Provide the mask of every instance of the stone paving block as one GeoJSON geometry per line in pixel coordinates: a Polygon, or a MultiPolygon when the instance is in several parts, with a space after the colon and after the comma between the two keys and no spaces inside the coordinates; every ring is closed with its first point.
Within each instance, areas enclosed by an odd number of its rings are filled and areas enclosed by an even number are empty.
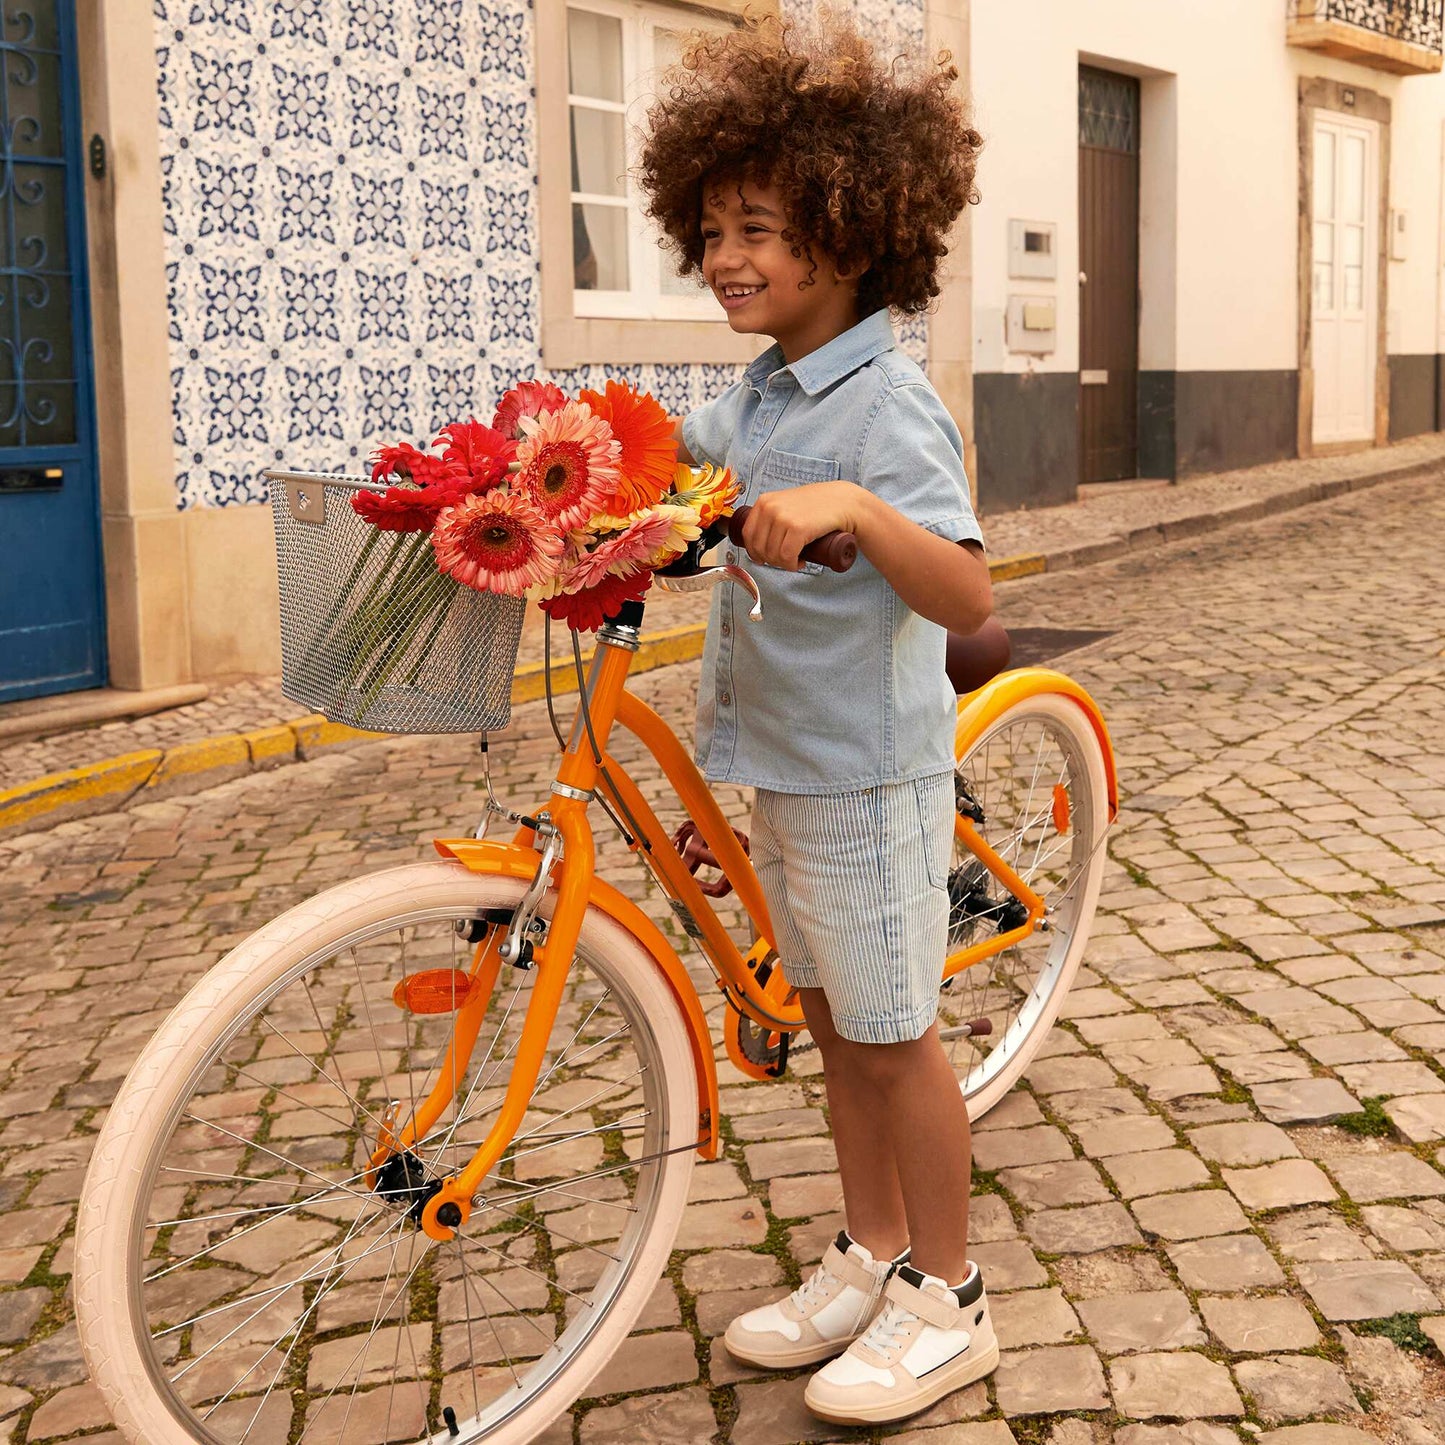
{"type": "Polygon", "coordinates": [[[1100,1122],[1078,1124],[1073,1128],[1086,1157],[1106,1159],[1120,1155],[1167,1149],[1177,1144],[1175,1133],[1164,1120],[1154,1115],[1141,1115],[1100,1122]]]}
{"type": "Polygon", "coordinates": [[[1093,1122],[1117,1120],[1122,1117],[1141,1116],[1148,1112],[1147,1107],[1130,1089],[1122,1087],[1070,1091],[1051,1096],[1049,1103],[1051,1111],[1073,1129],[1093,1122]]]}
{"type": "Polygon", "coordinates": [[[1167,1246],[1167,1253],[1175,1265],[1181,1281],[1187,1288],[1200,1291],[1225,1292],[1282,1285],[1285,1281],[1283,1274],[1260,1240],[1252,1234],[1241,1234],[1173,1243],[1167,1246]]]}
{"type": "Polygon", "coordinates": [[[1299,1157],[1299,1151],[1287,1134],[1274,1124],[1249,1122],[1214,1124],[1189,1130],[1190,1143],[1206,1158],[1225,1165],[1243,1166],[1270,1162],[1277,1159],[1299,1157]]]}
{"type": "Polygon", "coordinates": [[[1433,1092],[1390,1099],[1383,1108],[1391,1121],[1407,1139],[1417,1143],[1426,1142],[1445,1137],[1445,1095],[1433,1092]]]}
{"type": "Polygon", "coordinates": [[[30,1406],[33,1397],[26,1391],[10,1386],[0,1385],[0,1422],[10,1421],[22,1410],[30,1406]]]}
{"type": "Polygon", "coordinates": [[[1097,1166],[1086,1160],[1071,1160],[1005,1169],[998,1174],[999,1183],[1025,1208],[1043,1208],[1108,1201],[1112,1197],[1101,1179],[1097,1166]]]}
{"type": "Polygon", "coordinates": [[[1251,1395],[1259,1418],[1269,1423],[1297,1420],[1313,1415],[1362,1413],[1361,1407],[1343,1372],[1329,1361],[1309,1356],[1287,1355],[1263,1359],[1244,1360],[1236,1365],[1235,1374],[1241,1387],[1251,1395]]]}
{"type": "Polygon", "coordinates": [[[699,1377],[693,1337],[684,1330],[628,1336],[587,1388],[589,1398],[689,1382],[699,1377]]]}
{"type": "Polygon", "coordinates": [[[1318,1123],[1359,1111],[1360,1104],[1336,1079],[1308,1078],[1299,1080],[1257,1084],[1251,1090],[1255,1103],[1269,1121],[1280,1124],[1318,1123]]]}
{"type": "Polygon", "coordinates": [[[12,1345],[24,1340],[35,1323],[50,1297],[50,1291],[41,1287],[0,1293],[0,1344],[12,1345]]]}
{"type": "Polygon", "coordinates": [[[1388,1199],[1445,1195],[1445,1176],[1408,1152],[1396,1149],[1374,1155],[1366,1154],[1325,1159],[1323,1163],[1336,1182],[1349,1198],[1360,1204],[1388,1199]]]}
{"type": "Polygon", "coordinates": [[[1445,1080],[1421,1063],[1409,1061],[1405,1062],[1377,1062],[1335,1066],[1336,1070],[1347,1087],[1361,1097],[1373,1095],[1417,1095],[1445,1091],[1445,1080]]]}
{"type": "Polygon", "coordinates": [[[1247,1086],[1310,1077],[1313,1069],[1308,1060],[1288,1051],[1218,1058],[1215,1062],[1238,1082],[1247,1086]]]}
{"type": "Polygon", "coordinates": [[[1135,1005],[1107,988],[1096,987],[1084,989],[1071,989],[1061,1005],[1060,1015],[1061,1019],[1078,1020],[1112,1014],[1119,1014],[1132,1011],[1135,1005]]]}
{"type": "Polygon", "coordinates": [[[1363,1237],[1330,1210],[1303,1210],[1278,1216],[1266,1222],[1265,1228],[1278,1250],[1288,1258],[1298,1260],[1339,1260],[1372,1258],[1373,1254],[1363,1237]]]}
{"type": "Polygon", "coordinates": [[[789,1251],[793,1258],[805,1272],[820,1261],[827,1247],[845,1226],[844,1215],[839,1214],[825,1215],[788,1229],[789,1251]]]}
{"type": "Polygon", "coordinates": [[[991,1294],[1001,1291],[1036,1287],[1048,1283],[1048,1274],[1027,1244],[1019,1240],[971,1245],[968,1252],[970,1259],[977,1263],[983,1273],[986,1287],[991,1294]]]}
{"type": "Polygon", "coordinates": [[[734,1359],[726,1347],[723,1338],[719,1336],[710,1341],[707,1357],[707,1378],[713,1387],[735,1384],[740,1381],[772,1378],[772,1372],[753,1368],[734,1359]]]}
{"type": "Polygon", "coordinates": [[[1087,1253],[1116,1246],[1143,1243],[1142,1238],[1124,1206],[1116,1202],[1075,1208],[1039,1211],[1025,1221],[1025,1232],[1039,1248],[1052,1253],[1087,1253]]]}
{"type": "Polygon", "coordinates": [[[774,1177],[768,1185],[768,1198],[772,1212],[780,1218],[791,1218],[839,1211],[844,1207],[840,1176],[836,1173],[774,1177]]]}
{"type": "MultiPolygon", "coordinates": [[[[1004,1420],[991,1420],[968,1423],[958,1423],[909,1429],[900,1434],[887,1436],[891,1445],[1014,1445],[1015,1437],[1004,1420]]],[[[908,1423],[917,1426],[917,1420],[908,1423]]]]}
{"type": "Polygon", "coordinates": [[[1248,1169],[1223,1169],[1222,1176],[1226,1185],[1247,1209],[1265,1210],[1318,1202],[1332,1202],[1337,1196],[1335,1189],[1318,1165],[1303,1159],[1285,1159],[1272,1164],[1248,1169]]]}
{"type": "Polygon", "coordinates": [[[997,1402],[1005,1417],[1075,1410],[1100,1410],[1108,1407],[1109,1398],[1102,1364],[1092,1346],[1074,1345],[1010,1352],[1002,1354],[994,1379],[997,1402]]]}
{"type": "Polygon", "coordinates": [[[754,1180],[767,1180],[778,1176],[823,1173],[837,1170],[836,1154],[831,1138],[823,1137],[755,1144],[745,1147],[744,1154],[748,1170],[754,1180]]]}
{"type": "Polygon", "coordinates": [[[1134,1200],[1130,1207],[1145,1235],[1172,1240],[1184,1240],[1248,1229],[1248,1221],[1231,1195],[1219,1188],[1153,1196],[1134,1200]]]}
{"type": "Polygon", "coordinates": [[[797,1378],[771,1381],[755,1384],[739,1384],[736,1388],[738,1414],[730,1437],[734,1445],[796,1445],[800,1442],[826,1441],[836,1439],[845,1432],[843,1427],[823,1422],[809,1412],[802,1400],[808,1377],[804,1375],[797,1378]]]}
{"type": "Polygon", "coordinates": [[[687,1250],[761,1243],[766,1236],[767,1224],[762,1206],[752,1197],[690,1204],[685,1207],[674,1248],[687,1250]]]}
{"type": "Polygon", "coordinates": [[[1190,1348],[1207,1342],[1187,1296],[1176,1289],[1144,1292],[1115,1294],[1077,1302],[1078,1313],[1094,1342],[1105,1355],[1190,1348]]]}
{"type": "Polygon", "coordinates": [[[1061,1343],[1080,1332],[1079,1320],[1060,1290],[1055,1288],[1018,1291],[991,1298],[990,1311],[1002,1350],[1014,1350],[1029,1346],[1061,1343]]]}
{"type": "Polygon", "coordinates": [[[1008,1203],[1002,1196],[995,1194],[973,1196],[969,1206],[968,1237],[972,1243],[986,1243],[1012,1239],[1017,1236],[1018,1230],[1008,1203]]]}
{"type": "Polygon", "coordinates": [[[788,1291],[783,1287],[774,1285],[712,1292],[698,1296],[696,1303],[696,1316],[699,1330],[710,1336],[723,1334],[734,1317],[779,1299],[788,1291]]]}
{"type": "Polygon", "coordinates": [[[591,1410],[582,1420],[580,1438],[584,1445],[671,1445],[680,1440],[706,1440],[717,1427],[708,1393],[699,1387],[663,1393],[635,1396],[616,1405],[591,1410]]]}
{"type": "Polygon", "coordinates": [[[1232,1430],[1202,1421],[1185,1421],[1180,1423],[1159,1426],[1141,1425],[1129,1425],[1116,1430],[1113,1435],[1114,1445],[1237,1445],[1239,1438],[1232,1430]]]}
{"type": "Polygon", "coordinates": [[[1036,1164],[1073,1159],[1073,1150],[1063,1133],[1052,1125],[1024,1129],[991,1131],[977,1135],[973,1140],[973,1158],[975,1167],[991,1171],[1006,1167],[1036,1164]]]}
{"type": "Polygon", "coordinates": [[[1351,1426],[1313,1422],[1263,1432],[1257,1438],[1261,1445],[1379,1445],[1377,1437],[1363,1430],[1351,1426]]]}
{"type": "Polygon", "coordinates": [[[1088,1056],[1068,1056],[1037,1060],[1026,1069],[1025,1077],[1030,1087],[1041,1097],[1067,1091],[1112,1087],[1116,1082],[1114,1070],[1102,1060],[1088,1056]]]}
{"type": "Polygon", "coordinates": [[[1122,1196],[1127,1199],[1191,1187],[1209,1181],[1208,1170],[1193,1153],[1179,1148],[1111,1157],[1105,1166],[1122,1196]]]}
{"type": "Polygon", "coordinates": [[[1367,1030],[1362,1032],[1330,1035],[1300,1040],[1298,1045],[1321,1063],[1332,1067],[1349,1064],[1403,1060],[1407,1058],[1404,1050],[1386,1036],[1375,1031],[1367,1030]]]}
{"type": "Polygon", "coordinates": [[[1019,1129],[1043,1123],[1044,1117],[1032,1095],[1016,1087],[980,1119],[972,1121],[972,1130],[976,1133],[999,1129],[1019,1129]]]}
{"type": "Polygon", "coordinates": [[[1122,1356],[1109,1364],[1110,1384],[1118,1411],[1129,1418],[1144,1419],[1160,1416],[1183,1417],[1240,1417],[1246,1412],[1226,1367],[1192,1351],[1122,1356]]]}
{"type": "Polygon", "coordinates": [[[1420,1210],[1400,1206],[1372,1205],[1361,1209],[1361,1217],[1367,1228],[1389,1248],[1398,1252],[1414,1252],[1445,1249],[1445,1225],[1420,1210]]]}
{"type": "Polygon", "coordinates": [[[718,1250],[707,1253],[693,1255],[684,1262],[682,1271],[683,1283],[688,1290],[698,1294],[738,1288],[753,1288],[782,1283],[782,1274],[778,1261],[769,1255],[737,1250],[718,1250]]]}
{"type": "Polygon", "coordinates": [[[1422,1313],[1439,1310],[1441,1301],[1408,1265],[1398,1260],[1362,1260],[1301,1262],[1296,1271],[1300,1283],[1310,1295],[1323,1316],[1332,1322],[1383,1318],[1399,1313],[1422,1313]]]}
{"type": "Polygon", "coordinates": [[[1226,1349],[1235,1354],[1311,1349],[1320,1342],[1320,1335],[1313,1318],[1305,1307],[1291,1296],[1203,1296],[1199,1301],[1200,1310],[1209,1329],[1226,1349]]]}
{"type": "Polygon", "coordinates": [[[1139,1011],[1131,1013],[1094,1018],[1083,1018],[1078,1021],[1078,1031],[1088,1044],[1097,1046],[1112,1042],[1126,1040],[1167,1040],[1169,1036],[1162,1023],[1151,1012],[1139,1011]]]}
{"type": "MultiPolygon", "coordinates": [[[[0,1284],[6,1285],[17,1284],[28,1276],[44,1251],[44,1246],[37,1244],[31,1246],[16,1248],[0,1248],[0,1284]]],[[[0,1228],[3,1228],[3,1219],[0,1219],[0,1228]]]]}
{"type": "Polygon", "coordinates": [[[1188,1034],[1191,1043],[1207,1057],[1214,1058],[1247,1054],[1258,1054],[1285,1049],[1285,1042],[1264,1026],[1250,1023],[1205,1026],[1188,1034]]]}

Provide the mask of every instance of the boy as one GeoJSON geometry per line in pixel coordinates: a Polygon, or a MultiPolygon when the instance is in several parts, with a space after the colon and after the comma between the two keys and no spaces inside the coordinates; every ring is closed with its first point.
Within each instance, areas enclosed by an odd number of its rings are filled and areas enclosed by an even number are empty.
{"type": "Polygon", "coordinates": [[[680,256],[682,273],[701,273],[736,331],[774,338],[738,384],[679,424],[680,456],[733,467],[753,508],[744,536],[766,607],[763,626],[742,625],[729,589],[715,595],[700,687],[696,751],[709,779],[754,786],[753,855],[778,935],[775,942],[820,1050],[848,1222],[813,1275],[786,1299],[740,1316],[726,1332],[728,1350],[750,1364],[787,1369],[835,1358],[810,1380],[805,1401],[820,1417],[849,1424],[899,1420],[993,1370],[999,1356],[979,1271],[966,1260],[971,1138],[966,1110],[935,1025],[948,916],[947,876],[953,830],[953,694],[944,670],[945,629],[972,634],[990,615],[990,583],[962,465],[960,434],[923,373],[896,349],[888,312],[921,313],[935,294],[948,229],[970,199],[978,138],[950,89],[957,72],[944,62],[914,77],[880,61],[854,30],[834,24],[813,44],[767,21],[696,42],[651,113],[640,174],[651,212],[680,256]],[[800,548],[835,528],[856,534],[861,559],[843,576],[800,567],[800,548]]]}

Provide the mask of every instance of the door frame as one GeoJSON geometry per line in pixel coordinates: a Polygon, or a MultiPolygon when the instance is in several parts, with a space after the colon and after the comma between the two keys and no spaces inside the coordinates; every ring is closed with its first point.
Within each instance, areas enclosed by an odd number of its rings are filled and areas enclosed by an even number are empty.
{"type": "Polygon", "coordinates": [[[1298,210],[1298,343],[1299,369],[1297,447],[1300,458],[1348,452],[1386,444],[1389,432],[1389,376],[1386,334],[1391,103],[1387,97],[1358,85],[1316,77],[1301,77],[1299,83],[1298,124],[1299,187],[1298,210]],[[1313,166],[1315,118],[1319,111],[1334,113],[1346,119],[1371,121],[1378,130],[1375,301],[1374,438],[1316,445],[1313,438],[1314,388],[1312,305],[1313,248],[1313,166]]]}

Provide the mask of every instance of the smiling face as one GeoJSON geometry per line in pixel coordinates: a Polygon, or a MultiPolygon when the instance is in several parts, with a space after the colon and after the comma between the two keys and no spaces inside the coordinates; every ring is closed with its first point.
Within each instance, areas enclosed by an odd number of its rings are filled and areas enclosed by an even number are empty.
{"type": "Polygon", "coordinates": [[[782,236],[789,222],[777,190],[746,182],[705,183],[701,227],[704,246],[702,265],[704,279],[724,308],[733,331],[771,336],[780,343],[788,363],[800,358],[858,323],[857,277],[840,277],[826,256],[793,255],[793,244],[782,236]]]}

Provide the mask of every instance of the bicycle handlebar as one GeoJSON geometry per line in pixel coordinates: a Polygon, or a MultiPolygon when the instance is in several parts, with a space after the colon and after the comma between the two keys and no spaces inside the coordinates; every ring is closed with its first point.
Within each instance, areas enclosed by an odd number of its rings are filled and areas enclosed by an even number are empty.
{"type": "MultiPolygon", "coordinates": [[[[821,565],[837,573],[844,573],[852,567],[858,555],[857,540],[851,532],[833,531],[820,536],[803,548],[800,554],[801,560],[821,565]]],[[[747,518],[752,510],[750,506],[741,506],[728,519],[727,536],[735,546],[743,547],[743,531],[747,518]]]]}

